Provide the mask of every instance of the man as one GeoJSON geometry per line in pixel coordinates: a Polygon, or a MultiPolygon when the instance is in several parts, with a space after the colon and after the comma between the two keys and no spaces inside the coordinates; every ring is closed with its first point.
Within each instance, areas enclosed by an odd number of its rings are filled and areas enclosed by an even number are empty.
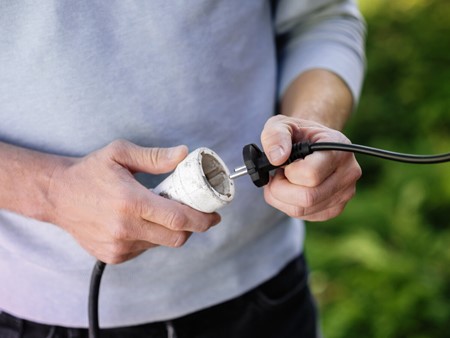
{"type": "Polygon", "coordinates": [[[272,164],[281,165],[288,157],[292,142],[303,140],[349,142],[340,131],[355,105],[360,90],[364,65],[363,46],[364,25],[354,1],[188,1],[124,1],[104,2],[55,0],[30,4],[23,0],[2,2],[0,6],[0,155],[0,268],[2,279],[0,286],[0,330],[2,337],[20,331],[24,337],[86,337],[89,275],[96,258],[110,264],[105,271],[100,297],[100,324],[103,337],[163,337],[315,337],[316,317],[306,281],[307,275],[303,252],[304,225],[301,220],[321,221],[337,216],[354,193],[361,170],[351,153],[317,152],[276,172],[264,190],[255,188],[248,177],[236,181],[236,199],[219,213],[205,214],[154,194],[148,189],[157,185],[189,152],[201,145],[213,149],[231,167],[241,165],[241,148],[259,139],[272,164]]]}

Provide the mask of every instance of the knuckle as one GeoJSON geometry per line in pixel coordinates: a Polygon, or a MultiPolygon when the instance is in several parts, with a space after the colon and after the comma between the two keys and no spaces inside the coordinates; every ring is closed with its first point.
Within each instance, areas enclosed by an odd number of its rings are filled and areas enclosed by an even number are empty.
{"type": "Polygon", "coordinates": [[[355,181],[359,180],[361,178],[362,174],[362,170],[360,166],[358,164],[353,171],[353,177],[355,181]]]}
{"type": "Polygon", "coordinates": [[[115,205],[115,209],[119,217],[123,217],[126,215],[130,214],[134,208],[133,204],[129,198],[128,198],[123,194],[121,194],[121,198],[116,201],[115,205]]]}
{"type": "Polygon", "coordinates": [[[269,142],[280,139],[279,138],[279,133],[285,131],[285,130],[287,126],[282,122],[287,119],[286,118],[286,117],[281,115],[277,115],[272,117],[267,120],[261,133],[261,140],[264,146],[265,142],[269,142]]]}
{"type": "Polygon", "coordinates": [[[353,153],[348,153],[347,156],[347,169],[348,167],[347,173],[351,178],[355,180],[359,179],[362,175],[362,170],[353,153]]]}
{"type": "Polygon", "coordinates": [[[274,116],[273,116],[268,119],[267,120],[264,125],[263,131],[267,128],[271,126],[272,124],[277,123],[283,119],[285,117],[281,115],[276,115],[274,116]]]}
{"type": "Polygon", "coordinates": [[[123,139],[117,139],[108,144],[106,148],[113,154],[121,154],[126,151],[126,150],[129,146],[130,143],[127,141],[123,139]]]}
{"type": "Polygon", "coordinates": [[[127,187],[123,185],[123,188],[118,190],[116,193],[117,198],[113,201],[114,209],[116,215],[119,219],[124,220],[128,219],[134,215],[140,215],[140,213],[143,208],[143,203],[141,199],[137,196],[127,187]]]}
{"type": "Polygon", "coordinates": [[[166,225],[169,229],[176,231],[183,230],[187,222],[187,217],[181,212],[177,211],[173,211],[167,214],[166,225]]]}
{"type": "MultiPolygon", "coordinates": [[[[125,224],[121,222],[117,222],[112,228],[112,238],[116,241],[126,240],[130,238],[130,233],[128,228],[125,224]]],[[[116,244],[112,247],[116,247],[118,243],[114,243],[116,244]]]]}

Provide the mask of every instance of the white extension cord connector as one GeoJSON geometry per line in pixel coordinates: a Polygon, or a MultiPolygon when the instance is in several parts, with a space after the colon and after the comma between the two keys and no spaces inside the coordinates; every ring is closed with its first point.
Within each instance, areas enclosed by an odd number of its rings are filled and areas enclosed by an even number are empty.
{"type": "Polygon", "coordinates": [[[221,158],[213,151],[207,148],[203,147],[193,151],[181,162],[178,165],[174,172],[156,187],[152,191],[162,196],[182,203],[202,212],[211,213],[231,202],[234,198],[235,192],[234,182],[230,178],[230,174],[229,170],[221,158]]]}

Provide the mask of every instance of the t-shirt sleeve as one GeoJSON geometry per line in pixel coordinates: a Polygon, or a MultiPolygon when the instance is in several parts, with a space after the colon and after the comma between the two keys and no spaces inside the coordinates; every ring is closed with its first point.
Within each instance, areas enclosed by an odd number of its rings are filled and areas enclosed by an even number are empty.
{"type": "Polygon", "coordinates": [[[325,69],[333,72],[343,79],[351,91],[355,106],[358,101],[362,86],[365,67],[365,59],[364,46],[366,31],[366,24],[354,0],[333,1],[329,0],[308,0],[304,1],[292,0],[279,0],[275,6],[275,29],[277,37],[277,48],[279,64],[279,96],[283,95],[287,88],[294,79],[303,72],[316,68],[325,69]]]}

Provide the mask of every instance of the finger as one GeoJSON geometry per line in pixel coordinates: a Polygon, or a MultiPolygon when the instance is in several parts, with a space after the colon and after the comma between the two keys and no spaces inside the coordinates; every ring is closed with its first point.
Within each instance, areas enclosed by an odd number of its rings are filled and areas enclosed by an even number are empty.
{"type": "Polygon", "coordinates": [[[310,216],[317,213],[327,210],[334,207],[338,205],[345,205],[354,195],[356,190],[354,185],[350,186],[341,191],[337,191],[334,195],[330,196],[319,203],[314,205],[308,206],[292,203],[292,201],[287,202],[279,200],[279,196],[275,196],[271,193],[270,189],[265,189],[264,194],[266,201],[271,205],[281,211],[292,217],[297,218],[305,219],[310,216]]]}
{"type": "MultiPolygon", "coordinates": [[[[142,220],[138,225],[140,229],[136,232],[140,242],[146,242],[150,244],[150,247],[157,245],[169,247],[180,247],[186,243],[186,242],[192,234],[192,232],[186,231],[176,230],[172,230],[160,225],[155,223],[142,220]]],[[[143,249],[146,247],[145,244],[135,244],[137,250],[143,249]]]]}
{"type": "Polygon", "coordinates": [[[261,134],[261,142],[264,150],[270,162],[274,165],[280,165],[287,161],[292,148],[292,136],[294,132],[293,129],[298,129],[299,127],[293,119],[290,119],[284,116],[279,115],[269,119],[266,123],[261,134]]]}
{"type": "Polygon", "coordinates": [[[162,225],[139,218],[124,224],[111,225],[110,230],[111,236],[103,243],[98,244],[101,247],[106,247],[106,250],[112,252],[117,256],[131,252],[147,249],[155,245],[159,245],[171,247],[178,247],[184,244],[190,236],[192,232],[181,230],[172,230],[162,225]],[[147,246],[144,242],[150,243],[147,246]]]}
{"type": "Polygon", "coordinates": [[[311,222],[322,222],[336,217],[342,213],[346,206],[347,202],[346,203],[342,203],[337,205],[335,205],[327,209],[319,211],[319,212],[311,214],[307,214],[309,215],[303,217],[303,220],[311,222]]]}
{"type": "Polygon", "coordinates": [[[207,231],[209,228],[219,223],[221,219],[220,215],[217,213],[204,213],[191,208],[178,202],[167,199],[154,194],[150,191],[148,191],[149,198],[141,202],[140,217],[148,221],[162,225],[171,230],[178,231],[203,232],[207,231]]]}
{"type": "Polygon", "coordinates": [[[283,171],[279,171],[273,177],[269,183],[265,188],[273,197],[283,203],[307,207],[311,207],[319,204],[343,189],[353,183],[349,180],[345,178],[341,180],[337,179],[336,175],[331,175],[323,182],[316,186],[306,186],[294,184],[283,174],[283,171]]]}
{"type": "Polygon", "coordinates": [[[356,188],[356,182],[362,173],[357,165],[356,168],[350,167],[340,167],[322,183],[318,186],[314,187],[307,187],[292,184],[286,177],[283,170],[279,170],[264,189],[266,201],[270,204],[284,211],[297,209],[295,212],[289,211],[289,214],[293,214],[297,217],[303,216],[318,211],[326,209],[334,205],[346,202],[354,196],[356,188]]]}
{"type": "Polygon", "coordinates": [[[292,184],[308,187],[317,187],[335,172],[339,163],[338,158],[334,152],[315,152],[304,159],[296,161],[286,166],[284,172],[285,175],[292,184]]]}
{"type": "Polygon", "coordinates": [[[136,172],[145,172],[155,174],[165,173],[173,170],[188,154],[188,148],[184,145],[168,148],[153,148],[141,147],[124,140],[118,140],[113,142],[108,146],[112,159],[118,163],[126,167],[131,171],[136,172]]]}

